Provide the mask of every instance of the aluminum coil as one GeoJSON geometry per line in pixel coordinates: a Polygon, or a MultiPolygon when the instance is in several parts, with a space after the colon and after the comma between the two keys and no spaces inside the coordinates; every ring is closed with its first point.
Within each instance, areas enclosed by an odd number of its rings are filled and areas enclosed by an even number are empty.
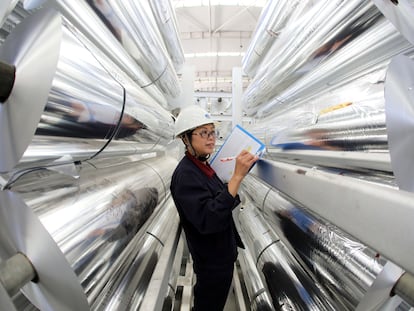
{"type": "Polygon", "coordinates": [[[91,158],[99,154],[111,141],[117,154],[121,151],[132,153],[153,150],[158,143],[165,144],[173,139],[173,117],[168,113],[141,89],[134,87],[134,83],[102,53],[55,11],[51,9],[43,9],[24,20],[7,39],[4,45],[0,47],[0,59],[16,67],[16,80],[8,100],[2,105],[1,116],[1,141],[3,145],[0,172],[6,172],[13,169],[20,163],[43,160],[49,162],[59,159],[70,162],[91,158]],[[73,62],[74,53],[80,57],[73,62]],[[26,113],[29,106],[31,113],[26,113]],[[37,55],[46,57],[33,57],[37,55]]]}

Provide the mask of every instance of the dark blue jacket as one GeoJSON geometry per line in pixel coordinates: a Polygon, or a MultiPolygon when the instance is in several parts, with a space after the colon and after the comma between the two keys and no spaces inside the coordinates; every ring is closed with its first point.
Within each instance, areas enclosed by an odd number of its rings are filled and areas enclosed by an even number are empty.
{"type": "Polygon", "coordinates": [[[237,231],[232,216],[232,211],[240,202],[239,197],[234,198],[228,191],[226,185],[218,178],[216,174],[210,177],[204,172],[186,154],[176,168],[173,174],[170,187],[172,196],[180,217],[182,227],[185,233],[189,249],[192,256],[195,268],[202,268],[217,267],[225,265],[232,265],[237,257],[237,246],[243,247],[243,244],[237,231]]]}

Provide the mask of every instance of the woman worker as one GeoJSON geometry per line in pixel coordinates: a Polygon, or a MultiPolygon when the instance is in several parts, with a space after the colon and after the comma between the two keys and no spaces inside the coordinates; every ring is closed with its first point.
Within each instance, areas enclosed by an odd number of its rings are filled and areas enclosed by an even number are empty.
{"type": "Polygon", "coordinates": [[[232,280],[234,264],[237,258],[237,247],[243,247],[240,237],[236,230],[231,211],[241,202],[237,193],[242,180],[258,157],[244,150],[236,158],[234,173],[228,183],[224,184],[218,177],[207,161],[215,149],[216,135],[215,126],[208,113],[197,106],[190,106],[183,109],[176,119],[176,137],[181,138],[186,148],[184,156],[177,166],[173,174],[170,187],[172,196],[179,214],[181,223],[193,261],[193,268],[196,275],[196,283],[194,287],[194,311],[222,311],[224,307],[232,280]]]}

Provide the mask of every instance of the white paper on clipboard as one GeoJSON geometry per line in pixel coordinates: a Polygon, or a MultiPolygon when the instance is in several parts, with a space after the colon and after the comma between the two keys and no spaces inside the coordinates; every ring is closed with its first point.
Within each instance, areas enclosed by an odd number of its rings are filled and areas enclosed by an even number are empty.
{"type": "Polygon", "coordinates": [[[265,145],[258,139],[239,125],[236,125],[233,129],[230,134],[226,139],[223,144],[214,156],[210,162],[211,167],[213,168],[220,179],[224,182],[228,182],[233,174],[235,166],[235,160],[227,161],[220,161],[220,159],[236,156],[243,150],[246,150],[253,154],[261,156],[265,149],[265,145]]]}

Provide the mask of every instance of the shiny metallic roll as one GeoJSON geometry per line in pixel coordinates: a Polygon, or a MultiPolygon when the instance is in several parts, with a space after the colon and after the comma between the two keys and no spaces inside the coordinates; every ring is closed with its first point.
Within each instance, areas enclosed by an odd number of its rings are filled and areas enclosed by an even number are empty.
{"type": "Polygon", "coordinates": [[[16,5],[17,5],[18,1],[19,0],[4,0],[0,5],[0,27],[2,27],[7,17],[13,10],[16,5]]]}
{"type": "Polygon", "coordinates": [[[289,19],[294,11],[298,10],[298,7],[304,7],[299,3],[302,1],[297,0],[293,1],[269,1],[263,9],[250,43],[245,55],[242,60],[242,67],[245,73],[250,77],[254,77],[261,62],[272,45],[277,39],[289,19]]]}
{"type": "Polygon", "coordinates": [[[37,18],[27,20],[29,24],[25,27],[18,27],[8,38],[7,42],[0,47],[0,56],[3,61],[16,68],[16,79],[12,85],[12,89],[9,98],[2,104],[1,117],[1,141],[4,148],[1,149],[2,154],[1,159],[1,172],[7,171],[11,169],[17,164],[26,148],[29,144],[35,131],[46,102],[57,63],[60,34],[56,32],[59,22],[58,18],[52,18],[52,14],[49,14],[50,19],[48,22],[40,16],[37,18]],[[42,61],[31,59],[32,55],[35,55],[46,48],[48,49],[48,57],[43,58],[42,61]],[[46,47],[43,41],[35,38],[48,38],[48,44],[46,47]],[[14,46],[22,45],[18,52],[14,46]],[[32,44],[23,44],[26,40],[32,44]],[[25,107],[30,107],[30,114],[27,113],[28,108],[25,107]],[[28,55],[26,60],[22,55],[28,55]],[[37,76],[42,73],[41,79],[37,76]],[[8,51],[6,47],[11,45],[8,51]],[[24,70],[20,69],[24,66],[24,70]]]}
{"type": "Polygon", "coordinates": [[[143,305],[141,306],[142,310],[151,309],[149,308],[155,309],[153,297],[158,295],[158,298],[162,298],[162,307],[165,310],[173,310],[178,290],[178,279],[181,275],[183,257],[185,249],[184,250],[185,242],[182,235],[181,226],[178,229],[178,235],[174,236],[172,231],[169,238],[171,240],[177,239],[177,241],[173,241],[173,243],[163,243],[163,252],[160,256],[160,259],[166,264],[159,263],[157,266],[152,278],[153,283],[151,288],[148,288],[144,298],[143,305]],[[164,287],[168,288],[165,290],[160,292],[160,287],[164,287]],[[165,285],[166,280],[169,283],[165,285]],[[152,302],[148,302],[148,300],[152,300],[152,302]],[[147,305],[151,303],[151,307],[147,305]],[[159,296],[160,293],[162,297],[159,296]]]}
{"type": "Polygon", "coordinates": [[[28,283],[21,289],[34,305],[41,310],[90,310],[87,301],[79,282],[62,253],[30,207],[16,194],[10,191],[0,191],[0,219],[1,223],[0,230],[0,256],[4,261],[19,252],[25,255],[30,261],[36,272],[37,278],[28,283]]]}
{"type": "Polygon", "coordinates": [[[310,270],[314,271],[317,277],[322,280],[321,285],[338,301],[349,310],[354,310],[382,269],[386,261],[377,257],[377,253],[354,239],[340,229],[316,216],[305,208],[292,201],[281,193],[265,184],[256,178],[249,176],[243,184],[243,188],[256,207],[261,209],[269,223],[281,238],[290,248],[295,249],[310,270]],[[267,194],[264,196],[252,196],[256,191],[267,194]]]}
{"type": "Polygon", "coordinates": [[[374,3],[385,16],[386,18],[390,20],[393,24],[401,33],[407,40],[414,44],[414,22],[412,17],[414,14],[414,8],[410,0],[373,0],[374,3]]]}
{"type": "Polygon", "coordinates": [[[34,311],[39,311],[39,309],[34,306],[27,298],[22,292],[20,292],[14,296],[13,299],[13,303],[15,306],[17,310],[34,311]]]}
{"type": "Polygon", "coordinates": [[[98,155],[112,140],[119,150],[126,145],[126,150],[133,153],[140,149],[146,151],[153,149],[156,144],[169,142],[173,136],[173,118],[141,89],[135,87],[132,81],[101,53],[60,15],[52,9],[43,9],[24,20],[7,39],[4,45],[0,47],[0,59],[16,68],[16,76],[11,93],[6,102],[2,104],[1,117],[1,141],[3,145],[0,172],[6,172],[13,169],[20,163],[41,158],[50,162],[63,158],[70,162],[89,158],[98,155]],[[47,53],[47,57],[33,58],[33,55],[42,55],[47,53]],[[80,57],[73,63],[73,52],[80,57]],[[128,146],[126,142],[133,142],[135,146],[128,146]],[[46,37],[48,45],[43,44],[46,37]],[[23,156],[27,150],[27,159],[23,156]],[[31,113],[26,113],[29,106],[31,113]],[[42,78],[37,77],[42,72],[42,78]]]}
{"type": "Polygon", "coordinates": [[[270,60],[263,60],[261,68],[243,96],[243,106],[248,111],[268,101],[307,72],[330,56],[336,53],[377,22],[382,16],[371,1],[354,1],[322,1],[313,7],[306,17],[298,20],[299,24],[291,24],[291,31],[284,32],[282,37],[271,47],[276,52],[268,51],[270,60]]]}
{"type": "Polygon", "coordinates": [[[113,0],[109,0],[99,3],[92,0],[87,2],[94,10],[98,12],[102,19],[112,31],[128,52],[136,61],[142,67],[144,71],[166,96],[174,98],[179,96],[181,92],[180,85],[178,81],[178,77],[170,60],[167,52],[161,42],[155,27],[151,22],[143,5],[140,1],[127,0],[122,2],[113,0]]]}
{"type": "Polygon", "coordinates": [[[0,46],[4,41],[13,29],[25,18],[29,15],[31,14],[31,13],[24,9],[21,2],[18,2],[13,9],[9,14],[5,16],[4,21],[2,26],[0,26],[0,46]]]}
{"type": "Polygon", "coordinates": [[[333,300],[323,292],[319,283],[306,271],[269,226],[268,227],[261,214],[246,200],[245,207],[238,214],[238,219],[240,223],[247,248],[255,259],[258,270],[260,270],[267,287],[271,296],[274,307],[278,310],[340,310],[340,304],[333,300]]]}
{"type": "Polygon", "coordinates": [[[284,90],[279,93],[275,98],[258,109],[257,115],[265,115],[274,112],[281,106],[294,106],[296,101],[305,102],[314,96],[319,95],[324,92],[331,92],[342,86],[349,84],[353,81],[365,76],[367,80],[372,79],[369,75],[386,69],[392,57],[401,53],[413,55],[414,49],[410,43],[396,31],[395,27],[384,19],[375,25],[317,67],[308,73],[284,90]]]}
{"type": "Polygon", "coordinates": [[[162,36],[163,40],[175,69],[178,72],[182,67],[185,61],[183,48],[180,40],[177,20],[176,15],[171,3],[171,0],[150,0],[149,3],[160,32],[162,36]]]}
{"type": "Polygon", "coordinates": [[[94,301],[91,301],[91,310],[122,310],[126,311],[131,310],[139,310],[142,303],[153,272],[160,258],[160,254],[169,236],[177,232],[179,220],[171,197],[162,208],[158,210],[156,217],[148,228],[144,236],[140,237],[136,236],[120,255],[117,261],[114,262],[112,269],[116,271],[116,277],[107,280],[106,285],[97,293],[99,294],[94,301]]]}
{"type": "MultiPolygon", "coordinates": [[[[126,52],[122,45],[113,34],[106,26],[105,22],[101,20],[85,1],[73,1],[53,0],[47,2],[46,6],[50,6],[56,9],[78,29],[96,46],[104,53],[124,72],[164,108],[168,107],[167,100],[160,90],[155,84],[153,79],[149,78],[148,76],[130,54],[126,52]]],[[[29,9],[38,7],[44,0],[24,0],[25,8],[29,9]]]]}
{"type": "Polygon", "coordinates": [[[392,172],[388,143],[387,129],[385,120],[384,85],[384,73],[382,70],[380,74],[361,78],[331,92],[322,92],[312,97],[292,103],[298,104],[291,107],[276,107],[273,113],[261,119],[249,129],[266,144],[265,158],[280,161],[292,161],[306,165],[342,168],[373,173],[392,172]]]}
{"type": "MultiPolygon", "coordinates": [[[[125,250],[132,241],[146,234],[149,224],[157,218],[158,211],[165,209],[170,178],[177,161],[167,157],[144,160],[138,157],[120,157],[115,161],[111,159],[101,159],[82,163],[78,168],[80,177],[76,178],[57,171],[42,169],[27,172],[7,187],[17,193],[34,212],[66,258],[81,284],[90,304],[94,302],[110,279],[116,280],[120,271],[113,267],[117,261],[130,256],[125,250]]],[[[162,236],[169,235],[168,226],[164,225],[160,228],[168,228],[163,233],[152,234],[162,236]]],[[[144,269],[152,269],[152,265],[144,269]]],[[[129,248],[129,252],[136,250],[129,248]]]]}
{"type": "Polygon", "coordinates": [[[241,270],[249,299],[250,305],[250,310],[255,311],[276,310],[273,306],[270,296],[265,284],[262,279],[259,272],[256,267],[255,262],[252,256],[248,250],[239,250],[238,261],[240,265],[241,270]]]}
{"type": "Polygon", "coordinates": [[[386,119],[388,138],[390,147],[391,161],[392,168],[399,188],[403,190],[414,192],[413,169],[412,163],[414,154],[414,149],[412,141],[413,137],[414,103],[413,89],[414,79],[414,61],[405,55],[400,55],[393,58],[388,68],[387,73],[385,87],[385,97],[386,119]]]}
{"type": "Polygon", "coordinates": [[[1,283],[0,286],[0,303],[3,309],[11,311],[16,311],[15,305],[14,304],[7,292],[2,285],[1,283]]]}
{"type": "Polygon", "coordinates": [[[385,121],[383,93],[376,97],[366,101],[356,102],[354,104],[350,102],[331,106],[332,112],[328,108],[315,114],[314,123],[291,128],[287,126],[276,134],[268,137],[269,145],[284,150],[320,150],[343,151],[388,151],[388,140],[385,121]]]}

